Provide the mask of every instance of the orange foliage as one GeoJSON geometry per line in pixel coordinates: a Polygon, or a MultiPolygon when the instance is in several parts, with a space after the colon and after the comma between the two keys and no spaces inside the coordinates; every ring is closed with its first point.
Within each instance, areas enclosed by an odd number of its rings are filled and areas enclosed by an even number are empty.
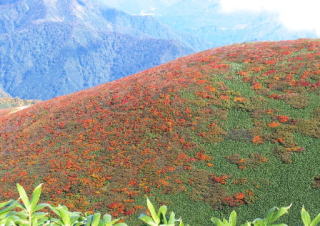
{"type": "Polygon", "coordinates": [[[262,137],[260,136],[254,136],[252,140],[252,142],[256,144],[260,144],[264,143],[264,141],[262,137]]]}
{"type": "Polygon", "coordinates": [[[241,192],[234,194],[234,198],[239,200],[243,200],[245,198],[245,194],[241,192]]]}
{"type": "Polygon", "coordinates": [[[254,90],[258,90],[262,88],[263,87],[261,83],[257,82],[252,85],[252,86],[254,90]]]}
{"type": "Polygon", "coordinates": [[[272,122],[267,125],[271,128],[275,128],[280,126],[280,123],[278,122],[272,122]]]}
{"type": "Polygon", "coordinates": [[[212,157],[207,155],[202,152],[197,152],[196,154],[196,158],[201,161],[207,161],[212,160],[212,157]]]}
{"type": "Polygon", "coordinates": [[[242,103],[246,102],[246,98],[242,97],[235,97],[234,100],[235,102],[239,102],[242,103]]]}

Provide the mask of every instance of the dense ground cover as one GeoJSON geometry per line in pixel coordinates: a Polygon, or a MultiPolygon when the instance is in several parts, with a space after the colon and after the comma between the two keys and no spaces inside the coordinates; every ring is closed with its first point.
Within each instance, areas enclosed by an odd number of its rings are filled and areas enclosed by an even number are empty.
{"type": "MultiPolygon", "coordinates": [[[[4,200],[15,196],[14,189],[15,183],[21,183],[30,191],[35,185],[45,182],[45,199],[64,204],[75,210],[107,211],[116,216],[143,213],[144,194],[161,204],[169,205],[191,225],[203,225],[212,215],[223,216],[235,208],[245,220],[260,215],[273,206],[283,206],[292,203],[299,209],[303,204],[309,209],[319,213],[320,181],[319,177],[320,117],[320,40],[298,40],[291,41],[239,44],[215,49],[189,56],[126,78],[84,91],[37,104],[27,109],[0,118],[0,191],[4,200]]],[[[293,208],[291,218],[287,221],[292,224],[299,218],[299,210],[293,208]]]]}

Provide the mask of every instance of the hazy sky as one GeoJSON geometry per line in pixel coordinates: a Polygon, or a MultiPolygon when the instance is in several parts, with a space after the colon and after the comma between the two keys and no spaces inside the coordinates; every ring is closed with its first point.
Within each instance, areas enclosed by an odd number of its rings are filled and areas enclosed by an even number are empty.
{"type": "Polygon", "coordinates": [[[231,12],[244,10],[253,11],[267,11],[276,12],[279,16],[280,21],[287,27],[294,30],[301,30],[306,29],[316,31],[320,37],[320,0],[220,0],[221,8],[226,12],[231,12]]]}

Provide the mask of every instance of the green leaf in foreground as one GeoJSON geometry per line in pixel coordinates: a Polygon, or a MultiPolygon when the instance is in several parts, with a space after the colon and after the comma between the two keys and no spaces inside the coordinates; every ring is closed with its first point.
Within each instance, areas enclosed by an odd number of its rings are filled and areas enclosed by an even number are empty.
{"type": "Polygon", "coordinates": [[[301,213],[301,218],[303,222],[304,226],[317,226],[320,222],[320,214],[319,214],[312,220],[311,221],[311,217],[307,210],[303,207],[302,206],[301,213]]]}

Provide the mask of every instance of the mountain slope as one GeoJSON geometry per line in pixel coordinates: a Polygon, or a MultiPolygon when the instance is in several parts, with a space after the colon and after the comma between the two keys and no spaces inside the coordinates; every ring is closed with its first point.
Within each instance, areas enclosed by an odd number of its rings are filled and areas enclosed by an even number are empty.
{"type": "Polygon", "coordinates": [[[53,97],[66,94],[119,78],[151,67],[168,61],[191,52],[190,48],[170,36],[175,34],[151,18],[128,15],[101,5],[96,1],[73,1],[60,0],[54,1],[20,0],[18,1],[4,1],[0,5],[0,83],[6,92],[15,97],[20,97],[26,99],[49,99],[53,97]],[[158,32],[151,31],[152,26],[158,28],[158,32]]]}
{"type": "MultiPolygon", "coordinates": [[[[320,138],[320,73],[319,68],[320,40],[297,40],[298,41],[252,43],[235,45],[210,50],[183,58],[116,81],[70,95],[35,104],[29,108],[0,118],[0,192],[4,201],[13,196],[15,183],[22,183],[29,191],[38,183],[45,182],[46,198],[65,204],[73,209],[108,211],[115,215],[129,215],[140,212],[144,194],[151,196],[156,195],[157,202],[169,204],[192,225],[206,225],[209,218],[213,215],[228,213],[232,207],[236,209],[244,219],[261,215],[267,208],[294,203],[296,210],[303,205],[316,212],[320,193],[317,177],[320,173],[318,169],[320,138]]],[[[291,223],[296,222],[300,212],[296,211],[291,223]]]]}

